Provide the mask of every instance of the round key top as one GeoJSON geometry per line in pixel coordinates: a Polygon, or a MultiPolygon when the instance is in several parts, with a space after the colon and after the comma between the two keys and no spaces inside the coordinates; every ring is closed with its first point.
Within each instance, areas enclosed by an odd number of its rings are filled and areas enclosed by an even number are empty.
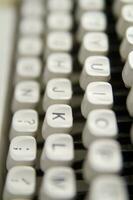
{"type": "Polygon", "coordinates": [[[61,79],[52,79],[48,82],[46,86],[45,93],[43,100],[43,108],[45,112],[49,106],[53,104],[70,104],[72,97],[72,85],[70,80],[68,79],[63,79],[59,78],[61,79]]]}
{"type": "Polygon", "coordinates": [[[105,82],[93,82],[88,85],[84,96],[81,105],[81,109],[82,115],[86,118],[91,110],[98,109],[111,109],[113,104],[113,97],[112,88],[110,84],[105,82]]]}
{"type": "Polygon", "coordinates": [[[25,110],[20,110],[14,113],[12,120],[11,127],[10,136],[10,140],[15,137],[18,136],[36,136],[36,135],[38,128],[38,123],[39,125],[38,118],[38,114],[35,110],[27,109],[25,110]]]}
{"type": "Polygon", "coordinates": [[[12,104],[12,111],[14,112],[20,109],[32,109],[36,108],[39,102],[40,98],[40,86],[38,82],[34,81],[25,81],[18,83],[15,88],[12,104]]]}
{"type": "Polygon", "coordinates": [[[118,134],[118,130],[116,117],[114,112],[112,110],[108,110],[101,109],[97,110],[94,110],[90,112],[88,116],[87,121],[83,130],[82,136],[82,140],[85,147],[88,148],[90,148],[89,147],[93,141],[100,139],[106,138],[107,139],[114,139],[116,138],[118,134]]]}
{"type": "Polygon", "coordinates": [[[126,32],[127,28],[133,25],[133,5],[127,5],[123,7],[122,10],[121,15],[117,23],[116,29],[118,34],[120,37],[124,37],[124,36],[126,32]]]}
{"type": "Polygon", "coordinates": [[[18,54],[21,56],[41,56],[43,52],[43,43],[41,38],[40,37],[32,36],[26,36],[28,37],[24,37],[20,38],[19,42],[18,43],[18,54]]]}
{"type": "Polygon", "coordinates": [[[32,167],[24,166],[19,166],[15,167],[12,167],[14,168],[10,169],[7,175],[4,191],[3,196],[3,200],[22,199],[33,199],[35,195],[36,183],[36,176],[35,171],[32,167]]]}
{"type": "Polygon", "coordinates": [[[67,167],[55,167],[47,170],[43,179],[43,180],[40,193],[40,200],[48,199],[51,200],[71,200],[75,198],[76,194],[76,182],[74,173],[72,169],[67,167]]]}
{"type": "Polygon", "coordinates": [[[87,12],[83,14],[80,20],[80,23],[77,35],[78,40],[81,41],[82,41],[83,36],[88,32],[98,32],[102,31],[101,32],[106,30],[107,23],[106,16],[103,12],[93,11],[94,12],[90,11],[92,12],[87,12]]]}
{"type": "Polygon", "coordinates": [[[54,13],[50,13],[48,16],[47,21],[47,27],[49,31],[70,31],[72,29],[73,23],[72,17],[69,13],[63,12],[52,12],[54,13]]]}
{"type": "Polygon", "coordinates": [[[39,36],[43,34],[44,30],[44,25],[43,20],[39,18],[25,17],[20,23],[20,25],[19,30],[20,34],[25,35],[37,35],[39,36]]]}
{"type": "Polygon", "coordinates": [[[86,200],[104,200],[102,199],[111,200],[128,200],[128,193],[125,181],[120,177],[116,175],[102,175],[93,180],[90,186],[90,190],[87,195],[86,200]]]}
{"type": "Polygon", "coordinates": [[[126,32],[125,36],[122,43],[120,47],[120,54],[123,60],[126,60],[128,56],[128,55],[132,50],[133,52],[133,26],[131,27],[129,27],[126,32]]]}
{"type": "Polygon", "coordinates": [[[85,161],[83,171],[85,180],[88,182],[89,182],[94,178],[97,176],[101,175],[112,174],[117,174],[121,172],[123,165],[121,151],[119,143],[114,140],[108,139],[103,139],[95,141],[91,144],[85,161]]]}
{"type": "Polygon", "coordinates": [[[8,170],[13,167],[16,166],[33,166],[35,164],[36,156],[37,147],[36,140],[35,141],[34,137],[28,136],[18,136],[11,140],[11,141],[8,153],[7,161],[6,165],[8,170]]]}
{"type": "Polygon", "coordinates": [[[26,1],[22,1],[21,13],[22,17],[30,17],[28,16],[33,17],[43,17],[45,15],[45,11],[44,4],[42,0],[36,0],[38,1],[34,0],[24,0],[26,1]]]}
{"type": "Polygon", "coordinates": [[[128,56],[128,58],[122,72],[122,77],[126,87],[132,87],[133,83],[133,50],[128,56]]]}
{"type": "Polygon", "coordinates": [[[38,58],[19,58],[17,62],[16,71],[15,77],[15,81],[16,83],[21,81],[28,80],[38,80],[40,78],[41,74],[42,64],[40,59],[38,58]]]}
{"type": "Polygon", "coordinates": [[[67,166],[71,165],[74,158],[74,147],[73,140],[72,136],[71,136],[67,134],[60,134],[56,133],[50,136],[46,139],[45,143],[41,157],[41,164],[40,162],[41,168],[44,172],[45,171],[51,167],[60,166],[67,166]]]}
{"type": "Polygon", "coordinates": [[[85,90],[88,84],[95,81],[105,81],[105,82],[110,80],[111,73],[110,70],[110,63],[108,58],[104,56],[91,56],[87,58],[84,65],[82,72],[80,76],[80,85],[83,90],[85,90]]]}
{"type": "Polygon", "coordinates": [[[47,110],[44,121],[42,129],[42,135],[45,140],[49,135],[56,133],[70,133],[73,126],[73,122],[72,109],[69,105],[63,104],[54,104],[56,105],[51,105],[47,110]]]}
{"type": "Polygon", "coordinates": [[[59,31],[61,32],[52,32],[48,34],[46,41],[46,50],[45,48],[46,52],[45,53],[47,59],[47,56],[51,53],[62,52],[66,52],[66,53],[72,50],[73,44],[72,36],[71,33],[67,32],[59,31]]]}
{"type": "Polygon", "coordinates": [[[104,9],[105,5],[105,0],[78,0],[77,15],[77,20],[79,20],[84,12],[89,11],[100,11],[104,9]]]}
{"type": "Polygon", "coordinates": [[[79,60],[82,65],[86,59],[87,58],[90,56],[101,55],[107,55],[109,49],[108,38],[106,34],[105,33],[97,32],[90,32],[92,33],[88,33],[84,36],[80,51],[79,52],[79,60]]]}
{"type": "Polygon", "coordinates": [[[52,79],[59,78],[66,78],[70,76],[72,72],[73,68],[72,57],[71,58],[70,54],[64,53],[52,53],[54,54],[50,54],[47,59],[46,64],[44,71],[43,80],[44,84],[47,84],[48,81],[52,79]]]}

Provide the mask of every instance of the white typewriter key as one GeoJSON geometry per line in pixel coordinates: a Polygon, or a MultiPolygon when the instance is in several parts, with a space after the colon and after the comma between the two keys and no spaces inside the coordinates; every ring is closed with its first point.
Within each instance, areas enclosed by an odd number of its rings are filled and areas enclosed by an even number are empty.
{"type": "Polygon", "coordinates": [[[21,13],[22,17],[30,17],[28,16],[33,17],[43,17],[45,13],[45,9],[43,1],[39,0],[35,1],[37,0],[26,0],[22,2],[21,13]]]}
{"type": "Polygon", "coordinates": [[[78,0],[77,16],[77,19],[81,19],[80,18],[84,12],[89,11],[100,11],[104,9],[105,5],[105,0],[78,0]]]}
{"type": "Polygon", "coordinates": [[[107,21],[106,16],[103,12],[94,11],[92,12],[87,12],[83,14],[80,20],[80,24],[79,29],[77,35],[78,40],[81,41],[82,41],[83,36],[88,32],[98,32],[102,31],[101,32],[106,30],[107,25],[107,21]]]}
{"type": "Polygon", "coordinates": [[[132,50],[133,52],[133,26],[131,27],[129,27],[126,32],[125,36],[122,43],[120,47],[120,54],[123,60],[126,60],[128,56],[128,55],[132,50]]]}
{"type": "Polygon", "coordinates": [[[128,58],[126,63],[123,69],[122,73],[122,77],[126,87],[132,87],[133,85],[133,50],[128,56],[128,58]]]}
{"type": "Polygon", "coordinates": [[[48,16],[47,21],[47,27],[49,31],[70,31],[72,29],[73,23],[72,17],[69,13],[63,12],[52,12],[54,13],[50,13],[48,16]]]}
{"type": "Polygon", "coordinates": [[[70,104],[72,97],[72,85],[70,80],[68,79],[64,79],[58,78],[60,79],[52,79],[48,82],[46,86],[45,93],[43,100],[43,108],[45,112],[49,106],[53,104],[70,104]]]}
{"type": "Polygon", "coordinates": [[[67,52],[71,51],[73,46],[73,42],[71,33],[67,32],[59,31],[61,32],[52,32],[48,34],[46,41],[46,58],[50,53],[63,52],[67,52]]]}
{"type": "Polygon", "coordinates": [[[102,199],[111,200],[128,200],[128,193],[125,181],[119,176],[115,175],[103,175],[98,177],[94,180],[93,180],[90,186],[90,190],[87,196],[86,200],[104,200],[102,199]]]}
{"type": "Polygon", "coordinates": [[[74,173],[72,169],[67,167],[55,167],[46,171],[45,176],[44,176],[41,188],[40,195],[40,200],[45,200],[43,199],[50,200],[72,200],[75,198],[76,194],[76,179],[74,173]]]}
{"type": "Polygon", "coordinates": [[[44,24],[42,19],[33,17],[34,18],[30,17],[24,17],[20,23],[20,25],[19,30],[20,34],[25,35],[42,35],[44,31],[44,24]]]}
{"type": "Polygon", "coordinates": [[[39,84],[35,81],[23,81],[25,82],[21,82],[16,85],[13,98],[12,107],[12,111],[14,112],[20,109],[32,109],[36,108],[39,102],[40,98],[40,88],[39,84]]]}
{"type": "Polygon", "coordinates": [[[16,70],[15,81],[15,82],[19,82],[23,80],[37,80],[39,79],[41,75],[42,65],[41,60],[37,58],[19,58],[17,62],[16,70]]]}
{"type": "Polygon", "coordinates": [[[41,38],[40,37],[30,36],[32,37],[28,36],[27,37],[23,37],[19,40],[18,45],[18,55],[23,56],[41,56],[43,52],[43,42],[41,38]]]}
{"type": "Polygon", "coordinates": [[[82,115],[86,118],[91,110],[98,109],[111,109],[113,105],[113,95],[112,88],[110,84],[105,82],[93,82],[88,85],[83,99],[81,105],[81,109],[82,115]]]}
{"type": "Polygon", "coordinates": [[[98,109],[100,110],[95,110],[90,112],[88,116],[87,121],[84,128],[82,136],[82,140],[85,147],[88,148],[90,148],[89,147],[93,141],[100,139],[106,138],[107,139],[116,139],[118,132],[117,122],[115,114],[112,110],[105,109],[98,109]]]}
{"type": "Polygon", "coordinates": [[[127,100],[126,102],[128,111],[131,117],[132,116],[133,118],[133,86],[132,86],[128,95],[127,100]]]}
{"type": "Polygon", "coordinates": [[[94,178],[99,175],[106,174],[117,174],[121,172],[123,165],[121,151],[119,143],[114,140],[108,139],[103,139],[95,141],[91,144],[89,149],[88,152],[87,157],[84,164],[84,168],[83,173],[84,171],[84,177],[87,182],[91,181],[94,178]]]}
{"type": "Polygon", "coordinates": [[[69,105],[61,104],[54,104],[56,105],[51,105],[47,110],[43,125],[42,130],[42,135],[45,140],[49,135],[56,133],[70,133],[73,125],[73,122],[72,109],[69,105]]]}
{"type": "Polygon", "coordinates": [[[20,110],[15,113],[14,113],[11,125],[10,138],[11,139],[17,136],[36,136],[36,135],[38,128],[39,121],[38,117],[38,113],[34,110],[26,109],[28,110],[20,110]]]}
{"type": "Polygon", "coordinates": [[[36,176],[35,171],[32,167],[26,166],[18,166],[16,167],[12,167],[14,168],[10,169],[7,175],[4,191],[3,196],[3,200],[24,199],[31,199],[33,198],[35,194],[36,184],[36,176]]]}
{"type": "Polygon", "coordinates": [[[23,166],[21,165],[29,166],[33,166],[35,164],[36,156],[37,147],[36,144],[36,139],[35,141],[34,137],[28,136],[18,136],[11,140],[10,146],[9,148],[7,160],[6,164],[8,171],[11,168],[15,166],[23,166]]]}
{"type": "Polygon", "coordinates": [[[64,11],[68,11],[67,12],[72,10],[73,6],[73,1],[69,0],[48,0],[47,3],[47,7],[48,11],[53,11],[51,12],[55,11],[59,11],[57,12],[62,11],[60,12],[64,11]]]}
{"type": "Polygon", "coordinates": [[[108,38],[106,34],[101,32],[93,32],[85,34],[85,36],[84,36],[80,51],[79,52],[79,59],[80,63],[82,63],[83,64],[87,57],[97,55],[107,55],[109,49],[108,38]]]}
{"type": "Polygon", "coordinates": [[[133,4],[133,0],[115,0],[114,2],[113,9],[114,13],[118,18],[121,14],[121,11],[123,7],[124,6],[128,4],[133,4]]]}
{"type": "Polygon", "coordinates": [[[70,76],[72,72],[72,58],[69,54],[65,53],[54,53],[50,55],[49,55],[47,59],[45,68],[44,72],[43,79],[44,84],[47,84],[48,81],[55,78],[66,78],[70,76]]]}
{"type": "Polygon", "coordinates": [[[43,151],[41,157],[41,169],[44,171],[51,167],[58,166],[68,166],[72,164],[74,157],[74,147],[73,140],[72,136],[71,136],[67,134],[57,134],[59,133],[51,135],[46,139],[43,151]]]}
{"type": "Polygon", "coordinates": [[[132,26],[133,24],[133,5],[127,5],[122,8],[121,16],[118,21],[117,24],[116,28],[117,32],[118,33],[120,37],[124,37],[126,31],[128,27],[132,26]]]}
{"type": "Polygon", "coordinates": [[[80,85],[83,90],[85,90],[88,84],[95,81],[95,82],[98,81],[105,81],[105,82],[110,80],[111,75],[110,68],[110,63],[108,58],[104,56],[91,56],[87,58],[84,65],[82,72],[80,76],[80,85]]]}

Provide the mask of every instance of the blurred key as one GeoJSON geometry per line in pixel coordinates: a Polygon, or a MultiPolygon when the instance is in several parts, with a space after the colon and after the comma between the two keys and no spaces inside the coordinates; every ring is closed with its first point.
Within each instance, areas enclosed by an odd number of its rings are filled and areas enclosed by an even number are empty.
{"type": "Polygon", "coordinates": [[[97,11],[104,10],[105,6],[105,0],[78,0],[77,16],[78,21],[79,20],[84,12],[89,11],[97,11]]]}
{"type": "Polygon", "coordinates": [[[132,5],[127,5],[122,8],[121,15],[117,23],[116,28],[117,32],[120,37],[124,37],[124,36],[126,32],[127,28],[133,25],[133,5],[131,4],[132,5]]]}
{"type": "Polygon", "coordinates": [[[126,103],[128,111],[131,117],[132,115],[133,117],[133,86],[132,86],[129,93],[127,97],[127,99],[126,103]]]}
{"type": "Polygon", "coordinates": [[[78,40],[81,41],[82,41],[83,36],[88,32],[98,32],[102,31],[101,32],[106,30],[107,26],[107,21],[106,16],[103,12],[95,11],[91,12],[93,11],[89,12],[86,12],[82,15],[80,19],[80,23],[77,35],[78,40]]]}
{"type": "Polygon", "coordinates": [[[113,174],[117,174],[121,172],[123,165],[121,151],[119,143],[114,140],[108,139],[102,139],[97,141],[96,141],[91,144],[85,161],[83,171],[84,175],[84,179],[88,182],[89,182],[94,178],[100,175],[113,174]]]}
{"type": "Polygon", "coordinates": [[[43,34],[44,30],[44,23],[42,19],[33,17],[24,17],[21,21],[19,27],[19,31],[21,35],[34,35],[41,36],[43,34]]]}
{"type": "Polygon", "coordinates": [[[73,47],[73,41],[71,33],[67,32],[63,32],[61,31],[59,32],[53,32],[49,33],[46,39],[46,45],[45,54],[46,58],[52,53],[57,53],[62,52],[66,53],[71,51],[73,47]]]}
{"type": "Polygon", "coordinates": [[[126,87],[132,87],[133,83],[133,51],[131,52],[129,53],[131,54],[129,54],[126,62],[122,72],[122,77],[126,87]]]}
{"type": "Polygon", "coordinates": [[[40,100],[40,85],[35,81],[24,81],[19,83],[18,83],[15,88],[12,102],[12,111],[14,112],[20,109],[36,109],[40,100]]]}
{"type": "Polygon", "coordinates": [[[45,143],[41,157],[41,163],[40,161],[41,167],[41,169],[44,171],[50,168],[50,167],[63,166],[70,166],[72,163],[74,159],[74,145],[72,136],[69,136],[71,135],[61,133],[61,134],[56,133],[50,136],[46,139],[45,143]]]}
{"type": "Polygon", "coordinates": [[[81,64],[83,64],[85,61],[87,57],[92,56],[98,55],[102,55],[106,56],[107,55],[109,50],[108,37],[105,33],[97,32],[93,32],[85,34],[79,53],[79,56],[78,57],[81,64]]]}
{"type": "Polygon", "coordinates": [[[104,200],[102,199],[111,200],[129,200],[128,195],[128,193],[125,181],[120,176],[110,175],[103,175],[98,177],[93,181],[92,182],[90,186],[90,190],[87,195],[86,200],[104,200]]]}
{"type": "Polygon", "coordinates": [[[25,17],[30,17],[28,16],[35,17],[44,17],[45,13],[44,2],[41,0],[36,0],[38,1],[34,0],[23,0],[22,3],[21,11],[20,11],[22,16],[25,17]]]}
{"type": "Polygon", "coordinates": [[[41,56],[43,52],[43,43],[41,38],[40,37],[32,36],[29,36],[25,37],[20,38],[19,42],[18,40],[18,52],[19,56],[41,56]]]}
{"type": "Polygon", "coordinates": [[[55,78],[66,78],[70,77],[71,74],[73,69],[73,64],[71,55],[67,53],[54,53],[52,54],[47,57],[46,64],[44,71],[43,80],[44,84],[47,84],[48,81],[55,78]]]}
{"type": "Polygon", "coordinates": [[[18,58],[18,60],[16,66],[15,83],[26,80],[39,80],[39,79],[41,75],[42,68],[42,64],[40,59],[35,57],[34,58],[32,57],[28,58],[30,57],[21,57],[23,58],[18,58]]]}
{"type": "Polygon", "coordinates": [[[127,59],[128,55],[132,50],[133,52],[133,26],[131,27],[129,27],[126,32],[125,36],[121,44],[120,49],[120,54],[123,60],[125,61],[127,59]]]}
{"type": "Polygon", "coordinates": [[[43,180],[40,193],[40,200],[48,199],[51,200],[72,200],[75,198],[76,194],[76,181],[75,177],[74,172],[71,168],[65,167],[56,167],[47,170],[43,179],[43,180]]]}
{"type": "Polygon", "coordinates": [[[47,20],[47,27],[49,32],[52,31],[70,31],[72,29],[73,23],[72,15],[66,12],[59,12],[55,11],[57,12],[53,12],[48,15],[47,20]]]}
{"type": "Polygon", "coordinates": [[[24,166],[19,166],[15,167],[12,167],[14,168],[10,169],[7,175],[4,191],[3,196],[3,200],[21,199],[33,199],[35,195],[36,185],[36,176],[35,171],[32,167],[24,166]]]}

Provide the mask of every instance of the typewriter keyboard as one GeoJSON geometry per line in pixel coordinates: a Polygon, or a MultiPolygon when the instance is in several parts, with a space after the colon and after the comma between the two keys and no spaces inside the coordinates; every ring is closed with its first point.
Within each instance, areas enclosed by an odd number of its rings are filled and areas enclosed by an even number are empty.
{"type": "MultiPolygon", "coordinates": [[[[1,152],[1,164],[6,170],[1,195],[1,200],[133,200],[133,194],[133,78],[133,0],[31,0],[23,0],[18,7],[17,13],[8,17],[7,22],[7,27],[11,30],[11,25],[14,26],[15,44],[15,49],[11,48],[9,52],[13,51],[13,62],[10,72],[12,76],[6,80],[3,76],[3,82],[8,81],[11,88],[10,101],[10,107],[8,110],[9,124],[4,120],[5,126],[9,127],[7,136],[4,144],[8,147],[6,155],[1,152]]],[[[8,47],[13,45],[12,37],[8,37],[10,41],[8,47]]],[[[10,56],[7,54],[5,59],[10,56]]]]}

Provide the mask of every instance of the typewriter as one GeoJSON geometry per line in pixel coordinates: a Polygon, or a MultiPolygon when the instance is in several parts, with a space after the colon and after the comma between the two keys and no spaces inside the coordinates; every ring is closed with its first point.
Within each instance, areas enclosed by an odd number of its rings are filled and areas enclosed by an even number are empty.
{"type": "Polygon", "coordinates": [[[0,200],[133,200],[133,79],[133,0],[22,0],[17,6],[3,7],[0,8],[0,200]]]}

